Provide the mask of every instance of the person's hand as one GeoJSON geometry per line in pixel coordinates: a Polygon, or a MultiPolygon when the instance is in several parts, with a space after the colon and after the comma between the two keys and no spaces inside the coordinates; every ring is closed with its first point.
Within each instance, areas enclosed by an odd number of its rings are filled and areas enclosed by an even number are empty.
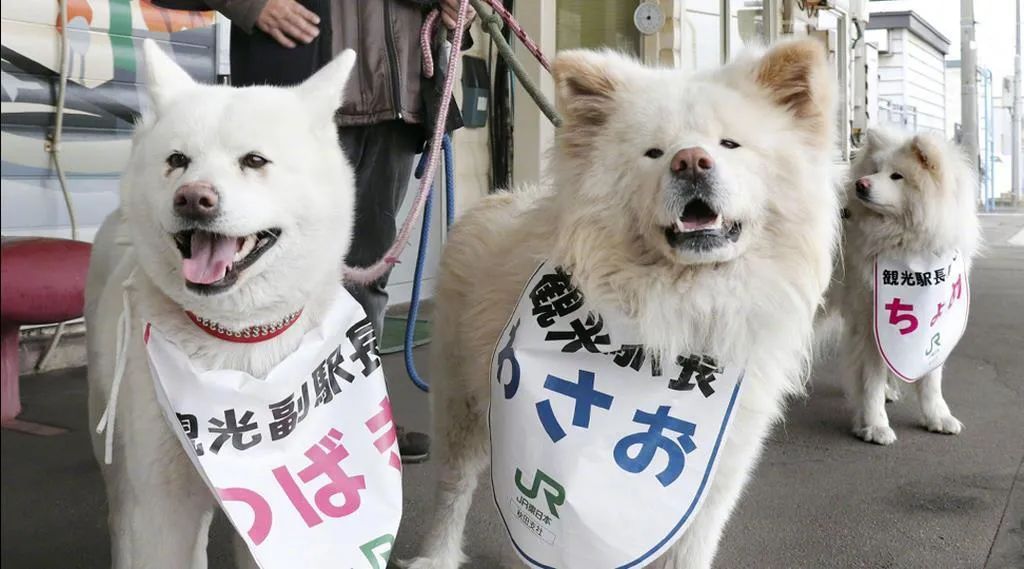
{"type": "MultiPolygon", "coordinates": [[[[447,27],[452,30],[456,27],[460,0],[441,0],[440,4],[442,20],[447,27]]],[[[474,8],[468,4],[467,8],[465,24],[467,28],[472,22],[476,15],[474,8]]]]}
{"type": "Polygon", "coordinates": [[[294,0],[268,0],[258,17],[256,23],[258,28],[272,37],[280,44],[288,49],[296,47],[296,41],[307,44],[313,41],[319,34],[318,25],[320,21],[318,16],[294,0]]]}

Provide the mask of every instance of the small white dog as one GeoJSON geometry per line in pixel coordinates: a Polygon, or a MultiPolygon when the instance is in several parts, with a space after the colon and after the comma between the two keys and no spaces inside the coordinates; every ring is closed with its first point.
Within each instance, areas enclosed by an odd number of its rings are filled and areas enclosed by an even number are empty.
{"type": "MultiPolygon", "coordinates": [[[[901,381],[890,372],[876,342],[873,325],[875,265],[879,258],[904,258],[925,253],[958,250],[963,257],[966,275],[979,245],[979,225],[975,210],[977,183],[974,171],[959,149],[936,134],[907,134],[871,129],[851,168],[847,199],[849,216],[845,224],[842,262],[837,271],[835,290],[829,292],[830,302],[840,309],[843,324],[841,365],[844,385],[853,413],[853,432],[865,441],[885,445],[897,441],[885,410],[885,399],[897,399],[901,381]]],[[[916,382],[915,386],[920,402],[922,425],[933,432],[956,434],[962,430],[962,423],[952,415],[941,392],[942,370],[940,366],[916,382]]]]}
{"type": "MultiPolygon", "coordinates": [[[[487,466],[489,453],[502,453],[504,448],[490,446],[487,418],[492,380],[489,361],[522,288],[545,258],[571,272],[574,283],[594,308],[624,314],[656,354],[710,353],[726,361],[745,362],[746,374],[731,429],[723,444],[717,470],[703,504],[685,533],[653,566],[677,568],[710,568],[726,523],[754,467],[769,429],[782,417],[786,395],[801,393],[810,357],[813,321],[830,278],[839,222],[838,199],[831,182],[834,83],[822,44],[808,40],[777,45],[762,55],[748,54],[720,69],[695,73],[650,68],[611,52],[570,51],[559,54],[554,65],[557,103],[566,122],[557,132],[551,160],[550,190],[530,190],[490,197],[460,218],[447,243],[437,297],[432,401],[437,455],[441,468],[436,517],[420,557],[409,563],[414,569],[455,569],[463,562],[462,535],[478,478],[487,466]]],[[[630,512],[619,512],[623,526],[630,524],[630,512]]]]}
{"type": "MultiPolygon", "coordinates": [[[[320,324],[323,312],[339,293],[342,262],[349,245],[353,220],[354,180],[338,142],[333,116],[356,55],[348,51],[296,88],[253,87],[241,89],[197,84],[149,39],[144,51],[152,106],[137,127],[128,166],[122,178],[120,210],[110,216],[96,237],[87,285],[90,415],[94,425],[110,401],[114,415],[107,418],[107,429],[113,429],[111,465],[103,464],[110,440],[95,436],[94,449],[102,468],[109,501],[113,567],[119,569],[205,567],[208,529],[217,504],[168,424],[157,401],[139,322],[152,321],[199,366],[206,369],[237,369],[259,377],[295,350],[304,333],[320,324]],[[112,397],[117,330],[125,306],[132,313],[121,391],[112,397]],[[292,324],[283,334],[259,343],[235,343],[215,338],[195,324],[186,311],[217,331],[239,335],[292,324]]],[[[252,562],[240,538],[239,558],[252,562]]]]}

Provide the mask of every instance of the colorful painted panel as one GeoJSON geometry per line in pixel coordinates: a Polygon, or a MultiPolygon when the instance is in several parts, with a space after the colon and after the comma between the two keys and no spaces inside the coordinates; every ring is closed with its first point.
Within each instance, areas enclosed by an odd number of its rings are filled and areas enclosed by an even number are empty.
{"type": "MultiPolygon", "coordinates": [[[[68,178],[82,238],[89,240],[102,219],[118,205],[118,176],[128,156],[131,126],[142,104],[141,41],[147,37],[159,41],[198,81],[215,82],[215,14],[165,10],[147,0],[68,0],[67,40],[70,56],[61,159],[68,178]]],[[[2,37],[2,130],[2,166],[0,170],[0,231],[5,235],[69,236],[68,217],[46,142],[53,130],[59,78],[61,40],[60,6],[57,0],[4,0],[0,22],[2,37]]]]}

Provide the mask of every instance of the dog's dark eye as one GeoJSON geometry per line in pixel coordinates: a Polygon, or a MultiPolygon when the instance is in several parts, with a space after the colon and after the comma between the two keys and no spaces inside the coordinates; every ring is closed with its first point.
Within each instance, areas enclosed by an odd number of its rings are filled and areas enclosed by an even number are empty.
{"type": "Polygon", "coordinates": [[[176,151],[167,156],[166,162],[172,170],[181,168],[184,169],[188,167],[191,161],[189,157],[182,153],[176,151]]]}
{"type": "Polygon", "coordinates": [[[894,172],[894,173],[890,175],[890,179],[896,181],[903,179],[904,177],[903,175],[897,172],[894,172]]]}
{"type": "Polygon", "coordinates": [[[650,148],[645,152],[645,156],[652,159],[656,159],[660,157],[664,154],[663,150],[656,148],[650,148]]]}
{"type": "Polygon", "coordinates": [[[240,165],[244,168],[260,169],[270,162],[264,157],[251,151],[240,159],[240,165]]]}
{"type": "Polygon", "coordinates": [[[720,139],[720,145],[728,149],[735,149],[740,147],[741,145],[735,141],[727,138],[720,139]]]}

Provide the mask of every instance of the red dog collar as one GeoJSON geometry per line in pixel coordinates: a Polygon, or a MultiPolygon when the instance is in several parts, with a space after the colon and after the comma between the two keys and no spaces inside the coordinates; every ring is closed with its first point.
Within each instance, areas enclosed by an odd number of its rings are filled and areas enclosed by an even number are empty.
{"type": "Polygon", "coordinates": [[[232,330],[208,319],[199,317],[190,311],[185,311],[191,321],[208,334],[222,340],[237,343],[257,343],[271,339],[283,333],[295,323],[301,315],[303,310],[299,310],[274,323],[256,325],[240,330],[232,330]]]}

